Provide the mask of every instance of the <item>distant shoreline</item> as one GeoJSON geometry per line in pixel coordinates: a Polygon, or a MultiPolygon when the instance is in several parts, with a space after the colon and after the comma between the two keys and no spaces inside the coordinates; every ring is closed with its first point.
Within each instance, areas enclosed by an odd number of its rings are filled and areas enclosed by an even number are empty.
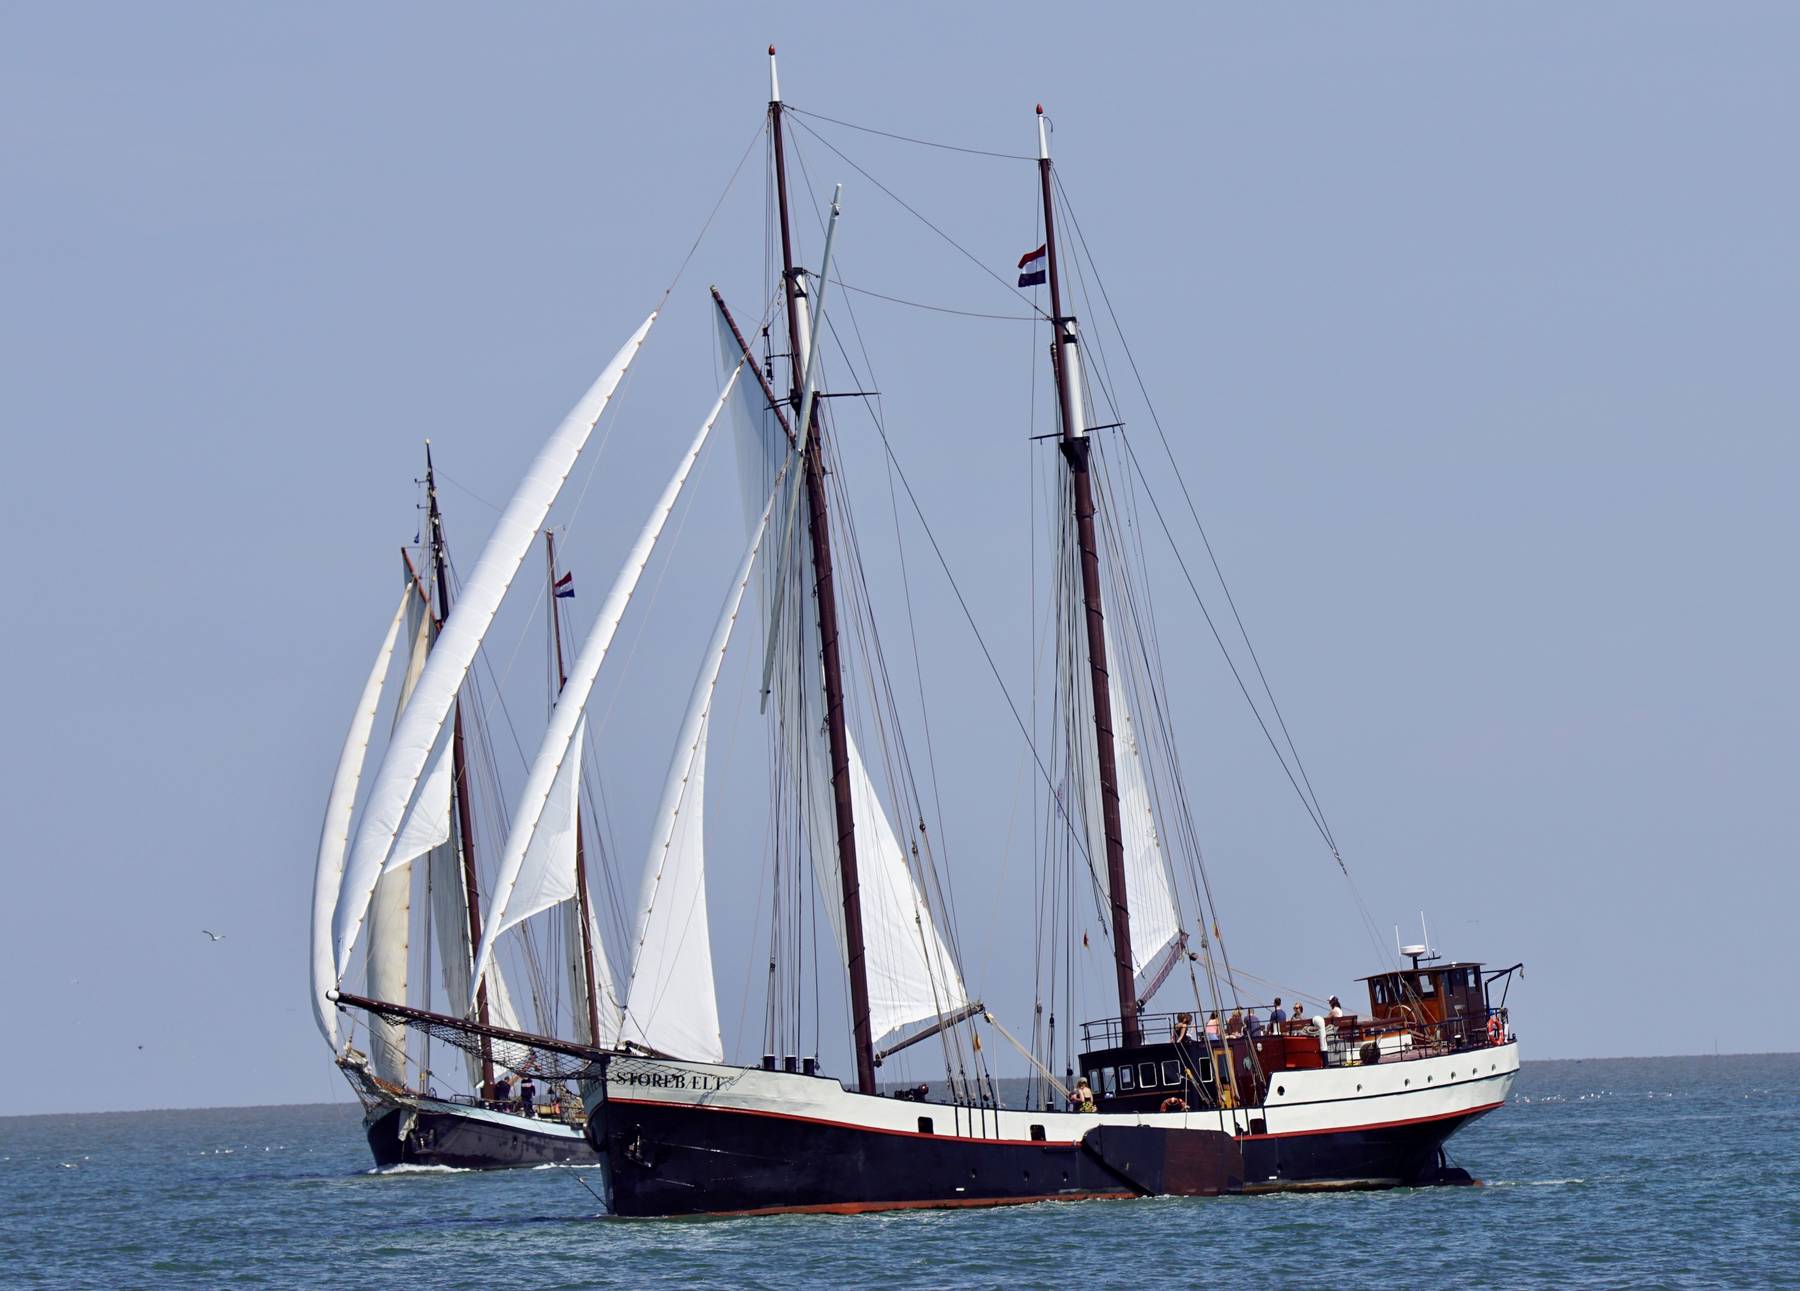
{"type": "MultiPolygon", "coordinates": [[[[27,1119],[113,1117],[158,1114],[197,1114],[224,1112],[249,1112],[265,1110],[332,1109],[354,1109],[357,1105],[353,1098],[339,1101],[286,1104],[231,1104],[197,1107],[154,1107],[98,1110],[69,1110],[9,1113],[0,1113],[0,1122],[27,1119]]],[[[1684,1053],[1680,1054],[1578,1058],[1541,1058],[1524,1060],[1523,1069],[1561,1065],[1684,1060],[1775,1058],[1800,1057],[1800,1051],[1767,1051],[1760,1052],[1684,1053]]],[[[1023,1075],[998,1077],[1003,1080],[1024,1079],[1023,1075]]]]}

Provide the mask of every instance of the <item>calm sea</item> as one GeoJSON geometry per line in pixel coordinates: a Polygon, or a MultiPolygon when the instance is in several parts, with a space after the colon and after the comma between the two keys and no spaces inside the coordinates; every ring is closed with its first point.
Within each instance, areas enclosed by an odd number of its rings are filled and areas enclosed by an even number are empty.
{"type": "Polygon", "coordinates": [[[318,1106],[0,1118],[0,1284],[60,1286],[425,1286],[540,1289],[589,1285],[1102,1287],[1249,1286],[1407,1287],[1800,1285],[1800,1055],[1527,1062],[1511,1104],[1452,1140],[1452,1156],[1487,1186],[1385,1193],[1055,1204],[982,1211],[667,1222],[603,1220],[575,1170],[373,1173],[353,1106],[318,1106]]]}

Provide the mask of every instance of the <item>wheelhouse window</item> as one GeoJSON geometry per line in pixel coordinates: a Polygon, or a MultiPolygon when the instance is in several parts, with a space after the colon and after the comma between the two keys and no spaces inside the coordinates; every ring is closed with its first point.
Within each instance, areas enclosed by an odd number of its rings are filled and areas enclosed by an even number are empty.
{"type": "Polygon", "coordinates": [[[1127,1093],[1135,1088],[1135,1081],[1133,1069],[1128,1064],[1118,1067],[1118,1087],[1120,1093],[1127,1093]]]}
{"type": "Polygon", "coordinates": [[[1099,1089],[1101,1096],[1109,1098],[1115,1096],[1118,1090],[1115,1068],[1109,1066],[1095,1069],[1093,1073],[1093,1078],[1099,1089]]]}
{"type": "Polygon", "coordinates": [[[1145,1062],[1138,1065],[1137,1071],[1140,1088],[1154,1088],[1157,1084],[1157,1068],[1155,1063],[1145,1062]]]}
{"type": "Polygon", "coordinates": [[[1162,1062],[1162,1083],[1167,1086],[1175,1087],[1181,1085],[1182,1081],[1179,1060],[1169,1059],[1162,1062]]]}

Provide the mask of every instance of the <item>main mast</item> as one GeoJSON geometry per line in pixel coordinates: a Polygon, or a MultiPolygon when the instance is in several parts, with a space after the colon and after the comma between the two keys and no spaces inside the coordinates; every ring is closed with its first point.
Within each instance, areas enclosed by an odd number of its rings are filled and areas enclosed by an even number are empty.
{"type": "Polygon", "coordinates": [[[1084,602],[1091,691],[1112,925],[1112,937],[1123,1044],[1129,1048],[1142,1042],[1134,973],[1105,634],[1092,481],[1089,468],[1090,447],[1083,415],[1076,320],[1062,310],[1055,230],[1052,176],[1046,123],[1041,105],[1037,109],[1039,144],[1039,172],[1046,240],[1045,244],[1053,331],[1053,366],[1062,418],[1060,448],[1070,469],[1084,602]]]}
{"type": "MultiPolygon", "coordinates": [[[[590,904],[585,862],[582,820],[578,792],[576,796],[575,850],[576,899],[579,921],[586,1011],[588,1022],[587,1043],[600,1045],[599,1012],[590,904]]],[[[566,683],[566,677],[557,590],[557,570],[553,533],[545,531],[550,597],[551,626],[557,673],[557,689],[559,696],[566,683]]]]}
{"type": "MultiPolygon", "coordinates": [[[[472,815],[461,706],[459,701],[454,712],[452,744],[453,780],[458,819],[459,844],[468,919],[470,954],[481,942],[482,935],[477,874],[475,863],[472,815]]],[[[427,441],[427,489],[429,536],[439,601],[440,625],[448,618],[451,605],[445,549],[430,448],[427,441]]],[[[494,1085],[494,1066],[491,1042],[485,1034],[482,1039],[482,1098],[491,1097],[494,1085]]],[[[477,984],[477,1019],[483,1027],[490,1025],[487,987],[485,981],[477,984]]]]}
{"type": "MultiPolygon", "coordinates": [[[[858,1089],[864,1093],[876,1093],[874,1048],[866,967],[836,606],[824,475],[821,419],[815,401],[808,426],[794,428],[805,440],[803,467],[807,498],[833,795],[858,1089]]],[[[787,197],[782,114],[774,46],[770,46],[770,122],[778,203],[786,313],[790,345],[791,397],[798,416],[810,334],[804,275],[794,262],[787,197]]]]}

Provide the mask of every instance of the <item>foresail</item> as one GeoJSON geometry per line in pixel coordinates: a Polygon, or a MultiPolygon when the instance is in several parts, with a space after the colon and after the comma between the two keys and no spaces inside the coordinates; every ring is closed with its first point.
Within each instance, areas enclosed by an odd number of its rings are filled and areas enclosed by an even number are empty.
{"type": "Polygon", "coordinates": [[[477,982],[491,958],[495,937],[509,925],[506,916],[517,879],[549,798],[551,787],[568,758],[570,745],[588,698],[620,622],[682,488],[743,368],[735,364],[719,395],[658,500],[606,598],[565,681],[516,808],[499,869],[488,921],[474,962],[477,982]]]}
{"type": "Polygon", "coordinates": [[[453,760],[449,741],[445,740],[433,762],[432,767],[421,786],[384,869],[391,872],[403,868],[419,856],[448,842],[451,836],[452,782],[453,760]]]}
{"type": "Polygon", "coordinates": [[[537,828],[507,891],[509,898],[490,919],[491,933],[484,933],[484,938],[496,936],[531,916],[577,896],[577,826],[580,786],[580,772],[586,719],[579,721],[543,806],[537,828]]]}
{"type": "Polygon", "coordinates": [[[351,954],[370,898],[427,761],[485,633],[544,518],[657,315],[653,311],[545,443],[499,519],[457,602],[446,619],[414,696],[381,764],[351,850],[333,926],[335,967],[339,980],[348,971],[351,954]]]}
{"type": "Polygon", "coordinates": [[[334,1053],[339,1047],[337,1014],[327,994],[336,984],[330,925],[342,882],[356,794],[384,684],[400,628],[415,590],[410,583],[404,590],[381,644],[355,709],[328,796],[314,876],[311,929],[311,987],[316,1022],[334,1053]]]}
{"type": "Polygon", "coordinates": [[[667,1055],[696,1060],[723,1062],[706,901],[704,866],[704,779],[711,704],[722,664],[779,487],[778,475],[727,595],[701,665],[672,758],[657,816],[641,894],[622,1037],[667,1055]]]}

